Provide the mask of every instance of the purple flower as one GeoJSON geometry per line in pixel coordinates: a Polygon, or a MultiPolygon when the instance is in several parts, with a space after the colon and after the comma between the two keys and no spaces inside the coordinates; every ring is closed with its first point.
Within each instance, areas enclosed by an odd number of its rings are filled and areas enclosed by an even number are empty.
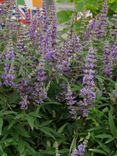
{"type": "Polygon", "coordinates": [[[107,18],[108,8],[107,1],[105,0],[104,2],[102,11],[100,19],[98,24],[97,33],[97,37],[98,39],[103,37],[104,36],[104,32],[107,25],[107,18]]]}
{"type": "Polygon", "coordinates": [[[111,50],[112,52],[112,60],[115,65],[117,62],[117,37],[116,40],[115,40],[111,50]]]}
{"type": "Polygon", "coordinates": [[[51,6],[50,5],[50,10],[49,19],[48,17],[49,24],[51,28],[51,33],[52,43],[52,47],[55,47],[56,43],[57,33],[57,23],[56,10],[54,2],[53,2],[51,6]]]}
{"type": "Polygon", "coordinates": [[[92,36],[93,38],[94,32],[97,26],[96,19],[93,19],[91,23],[88,25],[87,30],[85,34],[87,40],[89,40],[92,36]]]}
{"type": "Polygon", "coordinates": [[[26,52],[26,49],[24,41],[25,39],[24,32],[20,32],[18,38],[16,45],[16,47],[19,51],[23,53],[26,52]]]}
{"type": "Polygon", "coordinates": [[[4,13],[4,6],[2,5],[0,5],[0,15],[1,17],[4,13]]]}
{"type": "Polygon", "coordinates": [[[94,87],[95,87],[94,79],[95,73],[94,66],[95,68],[95,63],[96,61],[94,52],[93,48],[90,48],[88,54],[86,58],[85,66],[83,72],[84,73],[83,80],[83,87],[80,92],[80,96],[84,99],[80,101],[80,106],[83,113],[83,117],[87,117],[88,115],[88,108],[89,106],[93,101],[96,97],[95,91],[94,87]]]}
{"type": "Polygon", "coordinates": [[[40,60],[37,70],[36,75],[36,79],[34,85],[34,89],[32,93],[34,102],[36,104],[42,104],[45,99],[47,99],[47,92],[44,85],[46,78],[45,67],[45,63],[43,58],[42,60],[40,60]]]}
{"type": "MultiPolygon", "coordinates": [[[[73,34],[73,35],[70,42],[71,42],[71,46],[70,47],[72,48],[72,52],[76,54],[76,55],[80,53],[82,49],[82,46],[81,46],[79,37],[77,35],[73,34]]],[[[69,42],[69,44],[70,44],[70,43],[69,42]]]]}
{"type": "Polygon", "coordinates": [[[28,85],[27,81],[23,80],[18,84],[17,90],[18,89],[20,96],[20,100],[19,104],[21,109],[23,110],[27,110],[28,108],[29,101],[28,100],[28,85]]]}
{"type": "Polygon", "coordinates": [[[85,148],[83,144],[82,144],[78,145],[78,146],[73,152],[71,155],[72,156],[83,156],[85,152],[85,148]]]}
{"type": "Polygon", "coordinates": [[[112,77],[112,54],[109,43],[105,43],[104,52],[104,74],[107,76],[112,77]]]}
{"type": "Polygon", "coordinates": [[[14,65],[13,65],[15,57],[15,52],[13,47],[12,44],[8,44],[10,45],[7,45],[5,54],[4,58],[6,62],[8,62],[9,60],[10,63],[5,63],[4,68],[4,73],[2,74],[3,84],[7,86],[10,86],[15,87],[15,82],[14,84],[15,76],[14,65]]]}
{"type": "Polygon", "coordinates": [[[76,106],[75,107],[76,102],[75,97],[74,97],[72,92],[69,86],[68,85],[66,96],[66,100],[68,107],[69,112],[72,118],[75,119],[77,117],[77,113],[76,106]]]}
{"type": "Polygon", "coordinates": [[[33,42],[34,44],[37,36],[36,31],[37,22],[37,18],[35,18],[31,20],[31,22],[29,30],[30,37],[33,42]]]}
{"type": "Polygon", "coordinates": [[[115,11],[115,14],[114,12],[113,16],[111,20],[112,20],[112,25],[113,29],[111,31],[113,32],[111,32],[114,37],[115,35],[116,40],[117,38],[117,11],[115,11]]]}
{"type": "Polygon", "coordinates": [[[70,58],[71,54],[70,55],[71,51],[69,50],[72,50],[70,45],[66,42],[65,42],[62,48],[61,47],[59,54],[58,52],[57,63],[57,67],[60,73],[66,75],[68,75],[70,71],[70,66],[71,62],[70,58]]]}
{"type": "Polygon", "coordinates": [[[43,27],[42,27],[44,32],[46,32],[48,26],[47,23],[47,9],[46,0],[43,0],[42,12],[43,22],[43,27]]]}
{"type": "Polygon", "coordinates": [[[22,110],[27,110],[28,108],[29,100],[28,102],[27,96],[22,96],[20,97],[21,99],[19,103],[21,111],[22,110]]]}
{"type": "Polygon", "coordinates": [[[36,12],[35,17],[34,15],[31,21],[30,27],[29,28],[29,32],[31,40],[33,43],[33,44],[38,46],[39,42],[39,39],[40,37],[43,33],[43,26],[44,22],[42,21],[44,21],[43,12],[42,10],[38,8],[37,10],[37,14],[36,12]]]}
{"type": "Polygon", "coordinates": [[[15,86],[14,81],[15,77],[14,74],[10,73],[12,74],[8,73],[10,74],[6,73],[3,73],[2,76],[3,81],[4,80],[3,84],[7,86],[11,86],[14,87],[15,86]]]}

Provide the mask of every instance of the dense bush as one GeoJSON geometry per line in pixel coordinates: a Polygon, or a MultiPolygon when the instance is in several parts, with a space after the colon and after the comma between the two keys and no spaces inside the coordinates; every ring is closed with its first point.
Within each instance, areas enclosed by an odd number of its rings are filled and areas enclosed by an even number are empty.
{"type": "Polygon", "coordinates": [[[28,25],[23,25],[19,23],[20,17],[16,6],[16,19],[12,19],[12,9],[14,6],[14,0],[5,2],[1,9],[0,15],[4,25],[0,32],[0,109],[0,155],[3,156],[56,156],[65,156],[69,155],[76,156],[82,155],[87,156],[117,156],[117,81],[116,83],[117,75],[117,16],[116,11],[113,15],[112,18],[107,16],[108,12],[108,6],[105,0],[101,13],[89,22],[88,19],[82,19],[82,28],[76,32],[76,26],[74,22],[67,32],[65,30],[64,34],[65,38],[62,38],[63,32],[57,32],[57,19],[54,4],[47,13],[45,3],[42,10],[37,10],[37,14],[31,20],[28,14],[26,14],[26,18],[28,25]]]}

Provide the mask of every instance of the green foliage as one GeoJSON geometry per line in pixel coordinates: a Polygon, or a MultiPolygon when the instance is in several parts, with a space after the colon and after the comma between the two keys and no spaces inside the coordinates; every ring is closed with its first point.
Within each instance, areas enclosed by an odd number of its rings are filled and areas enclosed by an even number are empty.
{"type": "MultiPolygon", "coordinates": [[[[75,92],[76,98],[80,99],[79,97],[79,93],[82,86],[82,74],[80,73],[78,68],[81,68],[84,64],[84,57],[87,53],[85,45],[81,35],[81,39],[85,48],[81,55],[81,60],[75,57],[72,67],[77,75],[77,80],[75,83],[68,78],[60,75],[54,75],[49,68],[47,65],[48,76],[52,75],[52,76],[46,86],[48,93],[48,97],[50,98],[41,105],[35,107],[34,105],[25,111],[20,110],[19,105],[19,95],[18,91],[10,87],[0,86],[0,156],[70,156],[72,151],[76,148],[77,144],[84,141],[86,144],[86,151],[84,156],[117,156],[117,105],[116,101],[115,92],[116,80],[107,77],[103,75],[102,68],[103,70],[102,57],[103,54],[101,42],[94,45],[97,49],[96,53],[98,61],[97,64],[97,71],[95,80],[96,82],[96,87],[97,97],[94,102],[90,110],[88,118],[84,119],[79,115],[80,111],[78,108],[78,116],[76,120],[70,119],[67,106],[64,101],[62,102],[58,101],[57,97],[61,90],[60,85],[64,82],[70,85],[73,92],[75,92]],[[76,69],[75,63],[78,64],[76,69]]],[[[27,78],[32,71],[33,62],[29,57],[24,57],[20,54],[17,54],[17,60],[15,63],[19,68],[17,81],[19,81],[19,77],[23,76],[27,78]]],[[[76,11],[84,11],[85,9],[89,9],[96,15],[99,11],[102,4],[102,0],[69,0],[69,2],[76,2],[76,11]]],[[[71,19],[73,12],[71,10],[58,12],[58,19],[59,23],[64,23],[68,24],[71,19]]],[[[81,23],[74,23],[73,28],[80,36],[80,30],[84,31],[86,27],[86,24],[83,20],[81,23]]],[[[110,0],[108,1],[110,9],[109,15],[111,15],[115,8],[116,8],[117,2],[116,0],[110,0]]],[[[64,41],[64,35],[68,32],[69,28],[67,28],[59,32],[58,39],[58,43],[64,41]]],[[[2,41],[0,44],[0,52],[3,54],[4,49],[6,42],[2,41]]],[[[0,62],[0,76],[3,72],[3,62],[0,62]]],[[[37,56],[34,50],[32,51],[31,46],[29,51],[33,55],[37,56]]],[[[58,2],[68,2],[68,0],[58,0],[58,2]]],[[[116,73],[117,67],[114,68],[115,77],[116,79],[116,73]]],[[[59,97],[62,98],[62,95],[59,97]]]]}
{"type": "Polygon", "coordinates": [[[63,10],[65,11],[60,11],[57,13],[58,21],[60,24],[63,23],[64,23],[70,20],[72,15],[73,11],[68,10],[70,11],[63,10]],[[62,18],[61,19],[61,17],[62,17],[62,18]]]}
{"type": "MultiPolygon", "coordinates": [[[[95,15],[97,15],[100,11],[102,7],[103,0],[62,0],[62,1],[60,0],[56,1],[60,3],[69,2],[69,6],[71,2],[74,2],[75,4],[75,11],[78,12],[82,12],[86,10],[91,10],[91,12],[95,15]]],[[[117,8],[117,1],[115,0],[108,0],[109,10],[109,16],[111,16],[117,8]]],[[[60,16],[59,17],[59,21],[61,21],[64,16],[65,16],[64,13],[63,11],[63,14],[60,10],[61,13],[57,15],[62,15],[60,16]],[[61,20],[60,19],[61,16],[61,20]]],[[[66,11],[65,10],[65,14],[68,15],[68,17],[69,17],[69,11],[70,10],[66,11]]],[[[65,21],[67,20],[66,18],[65,21]]],[[[68,20],[70,19],[68,18],[68,20]]]]}

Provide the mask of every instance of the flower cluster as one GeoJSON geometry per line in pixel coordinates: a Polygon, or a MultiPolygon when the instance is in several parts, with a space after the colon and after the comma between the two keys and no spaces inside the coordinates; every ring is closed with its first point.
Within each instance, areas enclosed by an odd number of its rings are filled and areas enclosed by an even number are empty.
{"type": "Polygon", "coordinates": [[[103,7],[103,8],[100,19],[99,18],[99,22],[97,26],[97,38],[100,38],[104,36],[106,25],[107,27],[107,18],[108,8],[107,1],[105,0],[103,7]]]}
{"type": "Polygon", "coordinates": [[[85,152],[85,148],[83,144],[82,144],[78,145],[78,146],[73,152],[71,155],[72,156],[83,156],[85,152]]]}
{"type": "Polygon", "coordinates": [[[2,75],[3,83],[4,85],[9,86],[15,87],[15,83],[14,82],[15,78],[14,67],[15,53],[14,49],[12,44],[9,44],[6,48],[5,56],[4,57],[5,59],[4,72],[2,75]]]}
{"type": "Polygon", "coordinates": [[[21,109],[23,110],[27,110],[28,108],[29,101],[28,98],[28,90],[29,92],[28,88],[28,84],[26,80],[22,80],[18,85],[17,88],[20,94],[20,100],[19,104],[21,109]]]}
{"type": "Polygon", "coordinates": [[[114,15],[113,13],[112,22],[112,28],[113,26],[114,30],[112,30],[112,35],[116,36],[114,37],[117,38],[117,11],[115,11],[114,15]]]}
{"type": "Polygon", "coordinates": [[[76,102],[75,97],[74,97],[70,87],[68,85],[67,90],[66,96],[66,100],[68,107],[69,113],[70,113],[72,118],[75,119],[77,116],[77,112],[75,104],[76,106],[76,102]]]}
{"type": "Polygon", "coordinates": [[[43,103],[43,99],[44,101],[47,97],[47,92],[45,88],[44,83],[46,79],[45,67],[45,63],[43,58],[42,61],[41,59],[37,68],[36,76],[36,80],[34,84],[33,93],[32,92],[33,96],[33,100],[35,101],[35,104],[42,104],[43,103]]]}
{"type": "Polygon", "coordinates": [[[58,70],[62,72],[62,74],[67,75],[69,75],[71,71],[70,70],[70,66],[72,61],[75,56],[76,59],[77,55],[78,57],[82,49],[82,45],[80,43],[79,37],[75,35],[74,35],[70,38],[68,38],[68,40],[64,42],[64,43],[59,53],[56,54],[58,54],[57,57],[58,58],[57,61],[57,66],[58,70]]]}
{"type": "Polygon", "coordinates": [[[112,60],[115,65],[117,62],[117,38],[116,38],[112,47],[112,60]]]}
{"type": "Polygon", "coordinates": [[[88,108],[90,104],[92,104],[93,101],[96,97],[95,90],[94,86],[95,88],[94,78],[95,74],[95,70],[94,69],[96,60],[93,48],[91,47],[89,50],[88,54],[86,58],[85,66],[83,72],[84,73],[83,78],[83,87],[80,92],[80,96],[84,97],[82,98],[84,99],[80,101],[80,105],[83,112],[83,117],[87,117],[88,115],[88,108]]]}
{"type": "Polygon", "coordinates": [[[104,72],[106,76],[112,77],[112,55],[109,43],[105,43],[104,52],[104,72]]]}
{"type": "Polygon", "coordinates": [[[96,19],[94,19],[96,18],[92,19],[92,21],[88,24],[86,34],[85,35],[87,40],[89,40],[92,36],[93,38],[93,36],[95,32],[95,30],[97,26],[96,19]]]}
{"type": "Polygon", "coordinates": [[[112,58],[113,64],[116,64],[117,62],[117,10],[113,16],[112,21],[112,28],[114,29],[111,30],[111,34],[114,36],[113,41],[112,50],[111,48],[112,54],[112,58]]]}

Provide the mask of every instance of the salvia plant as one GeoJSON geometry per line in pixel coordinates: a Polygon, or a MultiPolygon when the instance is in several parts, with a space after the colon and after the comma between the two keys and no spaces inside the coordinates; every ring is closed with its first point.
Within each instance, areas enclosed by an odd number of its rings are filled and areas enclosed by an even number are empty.
{"type": "Polygon", "coordinates": [[[117,98],[116,94],[117,90],[117,12],[116,10],[112,17],[108,17],[108,5],[106,0],[104,0],[102,7],[102,11],[91,19],[81,19],[82,29],[77,32],[74,26],[76,21],[74,21],[68,31],[64,30],[61,32],[58,31],[59,26],[56,13],[56,8],[54,3],[47,9],[46,1],[43,0],[43,9],[37,9],[36,13],[32,18],[26,11],[26,26],[19,22],[21,18],[15,0],[6,0],[0,8],[0,21],[2,21],[0,29],[0,109],[0,156],[53,156],[95,156],[99,155],[100,156],[117,156],[117,111],[117,98]],[[13,12],[13,8],[15,8],[15,15],[13,12]],[[60,37],[65,34],[65,38],[60,37]]]}

